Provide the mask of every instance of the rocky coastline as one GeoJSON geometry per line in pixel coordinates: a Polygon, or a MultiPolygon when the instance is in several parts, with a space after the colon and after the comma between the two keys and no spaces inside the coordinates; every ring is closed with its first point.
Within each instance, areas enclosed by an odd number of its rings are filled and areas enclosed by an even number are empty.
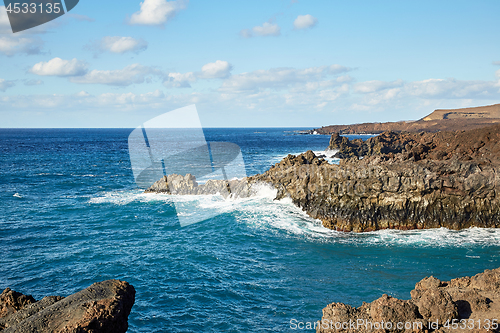
{"type": "Polygon", "coordinates": [[[323,134],[330,135],[334,133],[347,134],[379,134],[386,131],[401,132],[432,132],[447,131],[468,130],[480,128],[500,123],[500,103],[493,105],[456,109],[439,109],[434,111],[430,114],[418,120],[377,123],[365,123],[346,125],[332,125],[314,129],[309,131],[309,134],[323,134]]]}
{"type": "Polygon", "coordinates": [[[456,230],[472,227],[500,228],[500,125],[465,131],[430,133],[403,133],[387,132],[364,141],[356,140],[350,141],[337,133],[332,135],[329,148],[338,151],[336,156],[343,158],[338,165],[330,164],[310,151],[297,156],[290,155],[262,174],[233,181],[214,180],[200,186],[192,175],[172,175],[158,181],[145,192],[152,193],[193,194],[221,194],[225,197],[231,196],[244,197],[252,195],[256,184],[268,184],[277,190],[276,200],[288,197],[312,217],[320,220],[326,228],[341,231],[363,232],[384,229],[399,229],[403,230],[437,228],[444,227],[456,230]]]}
{"type": "Polygon", "coordinates": [[[472,277],[455,278],[450,281],[442,281],[432,276],[425,278],[416,284],[415,289],[411,291],[411,300],[400,300],[385,294],[371,303],[365,303],[357,308],[341,303],[332,303],[323,308],[323,317],[314,327],[318,333],[337,332],[351,333],[380,332],[433,332],[437,333],[454,332],[500,332],[500,268],[492,270],[487,270],[472,277]]]}
{"type": "Polygon", "coordinates": [[[79,333],[83,332],[102,333],[125,333],[128,328],[128,318],[135,300],[135,288],[126,282],[117,280],[109,280],[96,283],[85,289],[66,297],[56,296],[47,296],[38,301],[29,295],[24,295],[7,287],[0,296],[0,332],[5,333],[15,332],[20,333],[26,332],[51,333],[79,333]]]}

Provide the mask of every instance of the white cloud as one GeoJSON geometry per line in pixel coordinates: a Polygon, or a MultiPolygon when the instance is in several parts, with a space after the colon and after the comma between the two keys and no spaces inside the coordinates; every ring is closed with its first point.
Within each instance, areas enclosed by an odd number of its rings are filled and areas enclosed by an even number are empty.
{"type": "Polygon", "coordinates": [[[412,119],[416,119],[431,112],[436,108],[457,108],[482,105],[486,105],[496,103],[500,98],[500,81],[470,81],[452,79],[430,79],[405,83],[401,80],[391,82],[375,81],[362,82],[354,85],[354,92],[362,95],[352,95],[357,98],[349,108],[353,110],[385,112],[384,110],[422,108],[422,114],[415,116],[408,115],[402,117],[401,115],[391,120],[412,119]]]}
{"type": "Polygon", "coordinates": [[[188,1],[180,0],[175,1],[157,0],[143,0],[145,1],[140,3],[141,9],[137,12],[133,14],[128,21],[129,24],[134,25],[162,25],[168,22],[172,18],[181,10],[185,9],[187,5],[188,1]]]}
{"type": "Polygon", "coordinates": [[[144,66],[137,64],[133,64],[119,70],[93,70],[82,76],[69,78],[71,82],[85,84],[100,84],[118,86],[127,86],[133,84],[143,83],[146,81],[150,81],[151,76],[163,76],[163,73],[159,70],[152,67],[144,66]]]}
{"type": "Polygon", "coordinates": [[[217,60],[216,62],[207,64],[202,67],[202,71],[199,77],[204,78],[225,78],[229,76],[232,69],[232,65],[228,62],[227,61],[217,60]]]}
{"type": "Polygon", "coordinates": [[[354,91],[360,93],[371,93],[379,91],[396,87],[399,87],[403,85],[403,81],[399,80],[391,82],[387,82],[383,81],[374,80],[372,81],[368,81],[359,83],[354,85],[354,91]]]}
{"type": "Polygon", "coordinates": [[[41,80],[30,79],[32,80],[28,80],[23,83],[27,86],[43,85],[45,83],[41,80]]]}
{"type": "Polygon", "coordinates": [[[439,98],[452,99],[476,99],[480,98],[485,99],[494,99],[499,97],[498,83],[494,81],[464,81],[453,79],[427,79],[427,80],[412,82],[404,86],[408,94],[422,98],[433,99],[439,98]]]}
{"type": "MultiPolygon", "coordinates": [[[[81,91],[77,93],[64,95],[62,94],[38,95],[17,95],[0,97],[0,109],[10,104],[15,109],[39,110],[42,109],[75,110],[88,109],[87,113],[101,108],[107,110],[112,109],[116,109],[120,111],[131,110],[136,110],[145,107],[146,109],[153,108],[166,107],[168,102],[172,98],[166,96],[161,90],[138,94],[130,92],[126,93],[110,93],[108,92],[96,95],[92,95],[85,91],[81,91]]],[[[185,105],[191,103],[181,103],[180,106],[185,105]]]]}
{"type": "Polygon", "coordinates": [[[38,54],[42,53],[42,49],[43,43],[39,38],[31,38],[19,36],[4,36],[0,38],[0,53],[9,56],[13,56],[17,54],[24,54],[31,55],[38,54]]]}
{"type": "Polygon", "coordinates": [[[165,87],[187,88],[191,87],[191,83],[195,82],[199,79],[207,79],[226,78],[230,76],[230,72],[232,69],[232,65],[226,61],[218,60],[213,63],[209,63],[202,66],[201,72],[173,73],[169,73],[165,79],[163,83],[165,87]]]}
{"type": "Polygon", "coordinates": [[[352,70],[351,68],[337,64],[332,64],[334,65],[329,66],[329,72],[332,74],[338,74],[347,72],[352,70]]]}
{"type": "Polygon", "coordinates": [[[256,26],[251,29],[242,29],[239,33],[240,36],[244,38],[250,38],[254,36],[254,35],[261,36],[278,36],[281,34],[281,30],[279,26],[275,23],[272,23],[273,18],[269,22],[265,22],[260,26],[256,26]]]}
{"type": "Polygon", "coordinates": [[[279,36],[280,34],[280,28],[277,24],[273,23],[266,22],[261,26],[256,26],[252,28],[252,32],[257,35],[260,36],[279,36]]]}
{"type": "Polygon", "coordinates": [[[337,82],[342,83],[346,83],[354,81],[354,77],[353,79],[350,75],[343,75],[345,76],[341,76],[336,79],[337,82]]]}
{"type": "Polygon", "coordinates": [[[500,70],[498,70],[496,71],[496,75],[500,80],[500,70]]]}
{"type": "Polygon", "coordinates": [[[0,79],[0,91],[6,91],[7,89],[12,87],[15,86],[15,82],[13,81],[6,80],[4,79],[0,79]]]}
{"type": "Polygon", "coordinates": [[[300,30],[314,27],[318,22],[317,18],[316,18],[311,15],[307,14],[308,15],[300,15],[295,19],[293,24],[295,29],[300,30]]]}
{"type": "Polygon", "coordinates": [[[188,88],[192,87],[191,86],[190,83],[194,83],[197,79],[194,73],[193,72],[189,72],[187,73],[169,73],[168,76],[163,83],[166,87],[188,88]]]}
{"type": "MultiPolygon", "coordinates": [[[[259,70],[251,72],[234,75],[228,78],[223,84],[221,88],[222,92],[232,93],[244,91],[255,91],[269,88],[274,89],[283,89],[295,84],[320,81],[325,79],[329,75],[335,75],[352,70],[344,66],[335,65],[329,66],[312,67],[304,69],[284,68],[277,68],[266,70],[259,70]]],[[[326,85],[332,85],[336,83],[331,82],[326,85]]],[[[312,88],[314,85],[310,85],[312,88]]]]}
{"type": "Polygon", "coordinates": [[[495,65],[500,65],[500,61],[493,61],[492,64],[495,65]]]}
{"type": "Polygon", "coordinates": [[[87,71],[87,63],[79,60],[75,58],[71,60],[64,60],[60,58],[56,57],[47,62],[41,62],[34,65],[30,71],[34,74],[42,76],[58,76],[62,77],[69,76],[79,76],[84,75],[87,71]]]}
{"type": "Polygon", "coordinates": [[[97,97],[89,96],[90,98],[96,99],[98,104],[103,106],[107,105],[131,107],[135,105],[145,105],[157,102],[162,100],[166,97],[163,92],[159,90],[154,91],[143,94],[136,94],[131,92],[119,94],[115,93],[106,93],[96,96],[97,97]]]}
{"type": "Polygon", "coordinates": [[[105,51],[122,54],[126,52],[133,52],[138,53],[147,49],[148,44],[145,40],[141,39],[137,39],[130,37],[106,36],[101,39],[99,46],[100,51],[105,51]]]}

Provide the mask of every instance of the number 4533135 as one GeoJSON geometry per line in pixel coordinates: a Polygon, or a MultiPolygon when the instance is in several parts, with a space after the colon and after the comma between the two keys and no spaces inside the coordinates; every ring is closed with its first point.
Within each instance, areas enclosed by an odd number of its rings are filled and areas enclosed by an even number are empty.
{"type": "Polygon", "coordinates": [[[36,13],[59,14],[62,10],[61,3],[52,3],[49,2],[45,3],[38,3],[40,4],[32,3],[10,3],[6,8],[7,13],[12,13],[16,14],[21,13],[27,14],[28,13],[34,14],[36,13]]]}

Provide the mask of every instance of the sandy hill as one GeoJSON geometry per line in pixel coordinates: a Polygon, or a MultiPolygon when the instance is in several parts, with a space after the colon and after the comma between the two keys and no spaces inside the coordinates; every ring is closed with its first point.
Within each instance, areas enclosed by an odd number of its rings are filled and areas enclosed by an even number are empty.
{"type": "Polygon", "coordinates": [[[404,132],[433,132],[459,130],[470,130],[500,123],[500,103],[495,105],[475,107],[459,109],[440,109],[436,110],[427,116],[417,121],[407,121],[376,123],[367,123],[348,125],[334,125],[326,126],[313,130],[320,134],[330,134],[334,133],[347,134],[378,134],[385,131],[404,132]]]}
{"type": "Polygon", "coordinates": [[[427,121],[449,119],[476,119],[493,118],[500,119],[500,104],[496,104],[494,105],[456,109],[438,109],[422,119],[423,121],[427,121]]]}

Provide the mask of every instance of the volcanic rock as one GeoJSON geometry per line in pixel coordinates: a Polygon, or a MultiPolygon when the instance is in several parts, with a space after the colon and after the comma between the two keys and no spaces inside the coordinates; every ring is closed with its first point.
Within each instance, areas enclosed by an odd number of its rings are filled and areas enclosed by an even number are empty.
{"type": "Polygon", "coordinates": [[[322,320],[316,324],[317,333],[338,332],[352,333],[379,332],[493,332],[500,332],[499,326],[494,324],[498,319],[500,312],[500,268],[493,270],[487,270],[473,277],[458,278],[445,282],[433,277],[428,277],[417,283],[411,294],[411,300],[401,300],[385,295],[370,303],[364,303],[358,308],[341,303],[333,303],[326,306],[323,310],[322,320]]]}
{"type": "Polygon", "coordinates": [[[338,149],[343,158],[338,165],[330,164],[310,151],[297,156],[289,155],[262,174],[233,181],[217,180],[209,181],[199,186],[192,175],[171,175],[155,183],[145,192],[181,194],[220,194],[226,197],[245,197],[253,194],[256,184],[268,184],[277,189],[276,200],[288,197],[312,217],[321,220],[325,227],[336,230],[361,232],[383,229],[423,229],[444,227],[456,230],[473,227],[500,228],[500,125],[477,130],[433,133],[403,133],[387,132],[365,141],[359,140],[351,141],[337,134],[332,135],[329,149],[338,149]]]}
{"type": "Polygon", "coordinates": [[[135,289],[126,282],[115,280],[108,280],[103,282],[95,283],[89,287],[65,298],[58,296],[48,296],[37,302],[30,296],[26,296],[15,292],[7,288],[0,296],[0,307],[6,308],[10,311],[4,311],[0,317],[0,332],[5,333],[17,332],[64,333],[81,333],[85,332],[100,333],[122,333],[127,331],[128,325],[128,318],[135,299],[135,289]]]}

